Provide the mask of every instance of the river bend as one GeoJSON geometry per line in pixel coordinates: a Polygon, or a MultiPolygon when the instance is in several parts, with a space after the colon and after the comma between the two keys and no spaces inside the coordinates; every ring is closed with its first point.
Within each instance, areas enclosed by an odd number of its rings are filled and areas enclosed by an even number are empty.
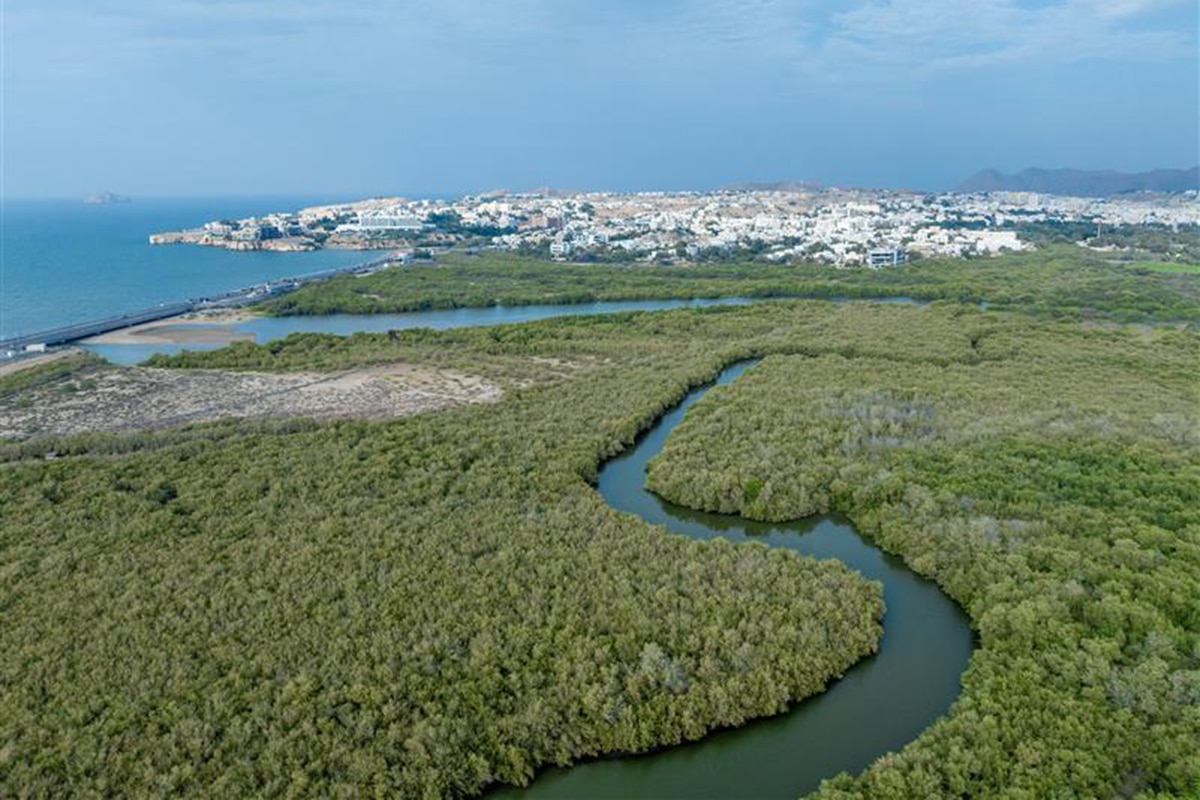
{"type": "MultiPolygon", "coordinates": [[[[507,788],[490,793],[490,797],[555,798],[795,798],[816,788],[822,780],[844,771],[856,774],[885,753],[900,749],[950,708],[960,691],[960,681],[974,643],[965,614],[932,583],[909,571],[899,559],[884,553],[866,542],[844,518],[832,516],[778,524],[756,522],[736,516],[697,512],[668,503],[645,488],[646,467],[687,412],[711,387],[700,387],[662,417],[629,450],[602,466],[597,490],[613,508],[700,541],[720,537],[736,542],[754,541],[820,558],[835,558],[866,577],[883,583],[886,608],[880,652],[859,662],[825,692],[802,701],[787,713],[709,735],[700,741],[645,755],[603,759],[542,771],[528,789],[507,788]]],[[[715,383],[729,384],[752,364],[742,363],[727,368],[715,383]]]]}

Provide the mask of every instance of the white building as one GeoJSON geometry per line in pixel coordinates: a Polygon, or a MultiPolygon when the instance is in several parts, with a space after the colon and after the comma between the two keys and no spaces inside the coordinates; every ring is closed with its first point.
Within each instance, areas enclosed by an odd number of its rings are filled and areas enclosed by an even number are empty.
{"type": "Polygon", "coordinates": [[[1014,251],[1021,251],[1026,249],[1014,231],[979,231],[974,233],[976,250],[981,253],[998,254],[1005,250],[1014,251]]]}
{"type": "Polygon", "coordinates": [[[369,230],[414,231],[422,229],[423,223],[417,218],[402,214],[397,209],[381,209],[358,211],[358,227],[362,230],[369,230]]]}
{"type": "Polygon", "coordinates": [[[867,265],[873,268],[879,268],[889,266],[896,266],[906,263],[906,253],[903,249],[895,248],[882,248],[870,250],[867,256],[867,265]]]}

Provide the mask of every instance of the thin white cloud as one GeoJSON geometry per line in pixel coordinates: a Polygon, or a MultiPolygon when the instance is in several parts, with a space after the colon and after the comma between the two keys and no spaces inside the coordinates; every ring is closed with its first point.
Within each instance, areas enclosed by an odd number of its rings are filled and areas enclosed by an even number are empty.
{"type": "Polygon", "coordinates": [[[1068,0],[1039,7],[1024,7],[1011,0],[981,0],[949,3],[938,0],[888,0],[866,4],[831,17],[831,29],[818,50],[803,61],[812,74],[833,71],[841,75],[869,76],[887,69],[893,79],[906,79],[953,70],[1025,65],[1031,67],[1096,60],[1115,62],[1159,62],[1197,58],[1197,25],[1178,23],[1196,15],[1194,1],[1181,3],[1176,0],[1068,0]]]}
{"type": "Polygon", "coordinates": [[[157,71],[182,59],[211,57],[214,77],[234,70],[252,80],[284,65],[332,82],[339,73],[352,77],[377,63],[421,73],[437,58],[500,66],[517,60],[568,74],[590,59],[589,69],[627,76],[640,70],[646,81],[701,64],[710,78],[720,75],[722,62],[733,72],[795,70],[804,84],[899,83],[960,70],[1034,67],[1091,60],[1134,63],[1197,58],[1197,0],[1057,0],[1034,6],[1020,0],[867,0],[850,9],[829,0],[541,0],[355,0],[54,0],[9,0],[5,23],[14,63],[26,63],[31,73],[75,75],[157,71]],[[311,51],[313,58],[297,58],[298,51],[311,51]]]}

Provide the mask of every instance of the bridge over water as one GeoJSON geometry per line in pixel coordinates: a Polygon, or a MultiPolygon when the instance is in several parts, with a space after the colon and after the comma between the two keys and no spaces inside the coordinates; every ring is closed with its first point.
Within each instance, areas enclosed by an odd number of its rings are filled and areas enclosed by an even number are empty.
{"type": "Polygon", "coordinates": [[[316,272],[224,293],[216,296],[162,304],[154,307],[81,323],[0,339],[0,358],[10,358],[24,351],[27,347],[41,345],[49,347],[68,343],[137,325],[178,316],[198,310],[237,307],[293,290],[306,283],[330,278],[340,274],[362,274],[371,272],[393,263],[401,263],[406,259],[401,254],[391,253],[353,266],[316,272]]]}

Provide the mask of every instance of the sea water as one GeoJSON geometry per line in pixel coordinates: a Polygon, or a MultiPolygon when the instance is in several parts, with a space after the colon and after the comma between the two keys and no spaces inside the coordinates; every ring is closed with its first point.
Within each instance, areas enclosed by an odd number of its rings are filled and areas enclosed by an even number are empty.
{"type": "Polygon", "coordinates": [[[78,199],[44,200],[4,199],[0,212],[0,339],[254,285],[265,281],[369,261],[373,254],[343,250],[326,250],[304,253],[240,252],[188,245],[149,245],[148,238],[152,233],[198,227],[210,220],[243,218],[350,199],[338,198],[259,197],[246,198],[138,199],[126,204],[87,205],[78,199]]]}

